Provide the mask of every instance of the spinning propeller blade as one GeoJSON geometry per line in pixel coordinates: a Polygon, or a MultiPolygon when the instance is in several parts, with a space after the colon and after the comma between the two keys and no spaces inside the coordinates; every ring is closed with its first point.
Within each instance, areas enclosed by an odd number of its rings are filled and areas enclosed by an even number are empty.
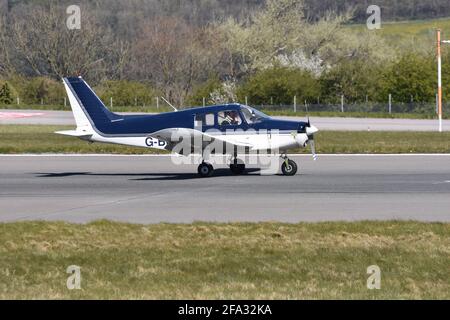
{"type": "Polygon", "coordinates": [[[311,149],[311,152],[314,160],[315,162],[318,158],[318,154],[317,156],[316,151],[314,137],[314,133],[318,132],[318,130],[315,126],[311,125],[310,119],[308,115],[308,121],[306,127],[306,132],[309,140],[308,141],[310,145],[311,149]]]}

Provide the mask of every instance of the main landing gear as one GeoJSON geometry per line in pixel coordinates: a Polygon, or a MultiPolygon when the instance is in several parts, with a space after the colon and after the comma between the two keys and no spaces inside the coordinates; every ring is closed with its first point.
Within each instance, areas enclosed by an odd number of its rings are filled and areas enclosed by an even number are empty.
{"type": "Polygon", "coordinates": [[[282,155],[281,157],[283,160],[281,167],[281,168],[283,175],[288,176],[294,176],[297,172],[298,168],[296,163],[292,160],[287,157],[287,155],[282,155]]]}
{"type": "MultiPolygon", "coordinates": [[[[288,158],[287,155],[281,155],[282,161],[281,168],[283,175],[288,176],[293,176],[297,173],[298,169],[297,163],[288,158]]],[[[214,169],[211,164],[206,162],[202,162],[198,167],[198,174],[202,177],[210,177],[213,175],[214,169]]],[[[236,175],[240,175],[244,173],[245,169],[245,165],[240,159],[234,158],[233,162],[229,165],[232,173],[236,175]]]]}
{"type": "Polygon", "coordinates": [[[198,174],[202,177],[210,177],[213,175],[214,169],[212,165],[208,163],[204,162],[202,162],[198,167],[198,174]]]}
{"type": "MultiPolygon", "coordinates": [[[[214,169],[212,165],[208,163],[203,161],[198,167],[198,174],[202,177],[210,177],[213,175],[214,169]]],[[[231,172],[235,175],[240,175],[244,173],[245,169],[246,168],[244,163],[240,160],[236,158],[235,158],[231,164],[229,165],[230,167],[231,172]]]]}
{"type": "Polygon", "coordinates": [[[230,165],[230,169],[233,174],[236,175],[240,175],[244,173],[245,169],[245,165],[242,161],[235,157],[233,161],[230,165]]]}

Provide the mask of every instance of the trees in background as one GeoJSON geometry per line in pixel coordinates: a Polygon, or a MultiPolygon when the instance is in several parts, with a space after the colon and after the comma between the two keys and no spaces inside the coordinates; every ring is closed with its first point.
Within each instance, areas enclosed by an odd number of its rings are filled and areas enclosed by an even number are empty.
{"type": "Polygon", "coordinates": [[[166,17],[143,23],[141,27],[140,36],[132,48],[131,58],[128,63],[128,73],[130,78],[149,81],[162,91],[166,98],[179,106],[184,106],[187,98],[191,93],[194,86],[200,82],[205,82],[210,74],[219,68],[222,57],[219,39],[209,28],[191,26],[180,20],[166,17]]]}
{"type": "MultiPolygon", "coordinates": [[[[412,49],[412,53],[406,55],[387,44],[376,32],[357,33],[345,26],[360,14],[361,5],[354,1],[270,0],[228,1],[221,2],[212,0],[162,1],[157,0],[97,1],[79,0],[82,7],[82,30],[68,30],[65,25],[67,1],[14,1],[8,14],[0,15],[0,77],[10,80],[13,96],[18,95],[24,103],[62,103],[65,94],[59,80],[63,76],[80,74],[95,86],[106,101],[113,95],[116,105],[140,105],[154,102],[154,96],[162,95],[179,107],[214,103],[248,99],[251,104],[291,103],[295,95],[299,101],[315,102],[320,95],[321,101],[338,102],[343,94],[349,103],[370,100],[386,101],[389,93],[397,102],[433,101],[436,85],[433,54],[412,49]],[[347,3],[355,3],[357,8],[349,11],[347,3]]],[[[437,0],[430,4],[417,5],[418,10],[414,15],[436,8],[445,11],[445,4],[437,0]]],[[[444,84],[450,91],[450,55],[444,59],[444,84]]],[[[390,3],[383,0],[381,5],[390,10],[401,7],[413,8],[405,1],[390,3]]]]}
{"type": "Polygon", "coordinates": [[[124,64],[123,57],[127,52],[124,44],[114,39],[111,31],[102,27],[87,11],[83,16],[83,30],[69,30],[65,25],[67,16],[62,6],[54,6],[51,2],[47,5],[30,7],[26,6],[18,7],[9,16],[9,45],[15,55],[15,68],[19,73],[28,75],[47,76],[58,79],[66,75],[74,75],[81,74],[92,81],[98,81],[107,77],[121,78],[122,70],[124,64]]]}

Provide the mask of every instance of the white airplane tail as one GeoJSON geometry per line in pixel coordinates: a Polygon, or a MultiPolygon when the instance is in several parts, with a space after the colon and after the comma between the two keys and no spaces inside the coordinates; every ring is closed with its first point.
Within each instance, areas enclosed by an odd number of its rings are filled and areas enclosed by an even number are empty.
{"type": "Polygon", "coordinates": [[[77,130],[63,131],[56,132],[56,133],[75,137],[86,138],[93,135],[98,127],[104,125],[122,117],[109,111],[87,83],[80,77],[74,77],[72,78],[64,78],[63,81],[70,104],[75,120],[77,126],[77,130]]]}

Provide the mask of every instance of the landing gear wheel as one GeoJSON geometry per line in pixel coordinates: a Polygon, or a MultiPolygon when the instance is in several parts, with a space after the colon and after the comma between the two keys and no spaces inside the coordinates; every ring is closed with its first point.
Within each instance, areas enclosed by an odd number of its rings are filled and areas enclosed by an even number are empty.
{"type": "Polygon", "coordinates": [[[202,177],[208,177],[212,176],[214,169],[212,165],[208,163],[202,162],[198,167],[198,174],[202,177]]]}
{"type": "Polygon", "coordinates": [[[298,169],[297,166],[297,164],[292,160],[291,160],[287,159],[289,160],[284,160],[281,167],[282,171],[285,176],[292,176],[296,174],[298,169]]]}
{"type": "Polygon", "coordinates": [[[241,164],[237,163],[239,164],[230,164],[230,169],[232,173],[236,175],[240,175],[244,173],[245,169],[245,164],[241,164]]]}

